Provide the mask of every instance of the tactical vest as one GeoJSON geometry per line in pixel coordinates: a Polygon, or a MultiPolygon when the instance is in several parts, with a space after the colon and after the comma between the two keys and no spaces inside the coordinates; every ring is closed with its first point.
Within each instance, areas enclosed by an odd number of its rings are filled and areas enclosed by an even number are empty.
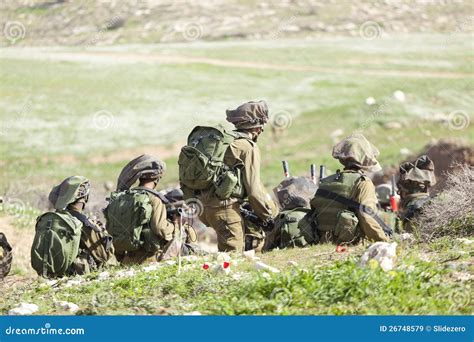
{"type": "MultiPolygon", "coordinates": [[[[333,200],[317,195],[311,201],[311,206],[315,211],[315,221],[321,242],[333,241],[338,242],[350,242],[345,240],[355,238],[359,230],[358,223],[358,219],[353,210],[351,210],[343,204],[333,200]]],[[[329,191],[351,200],[355,185],[365,176],[357,172],[338,172],[335,174],[327,177],[321,180],[319,185],[319,189],[329,191]]]]}

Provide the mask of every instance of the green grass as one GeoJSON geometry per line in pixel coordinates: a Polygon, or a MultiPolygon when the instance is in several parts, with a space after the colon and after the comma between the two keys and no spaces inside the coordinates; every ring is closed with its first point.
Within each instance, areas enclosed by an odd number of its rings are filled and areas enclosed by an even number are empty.
{"type": "Polygon", "coordinates": [[[474,251],[452,239],[435,242],[437,253],[430,261],[422,260],[419,256],[421,252],[428,253],[422,245],[402,245],[399,249],[399,259],[396,269],[387,273],[375,264],[364,269],[357,264],[363,249],[356,248],[348,253],[339,254],[334,251],[334,246],[323,245],[304,249],[274,251],[263,256],[264,261],[280,268],[283,272],[276,274],[265,274],[254,269],[250,261],[245,261],[239,258],[231,259],[231,275],[214,274],[201,268],[206,258],[183,262],[184,272],[177,274],[177,265],[165,265],[155,271],[145,272],[138,266],[134,267],[136,272],[133,277],[117,278],[118,269],[110,269],[111,279],[97,281],[98,274],[94,273],[85,277],[88,281],[81,285],[66,287],[67,279],[62,279],[53,287],[38,280],[24,287],[8,290],[0,306],[0,312],[5,313],[18,302],[30,302],[40,304],[39,314],[68,314],[56,306],[55,302],[66,301],[76,303],[81,309],[75,314],[184,314],[198,311],[203,314],[234,315],[296,315],[329,314],[339,315],[358,314],[471,314],[473,310],[468,284],[453,279],[453,273],[463,269],[469,262],[469,256],[474,251]],[[459,257],[454,265],[443,261],[454,247],[459,257]],[[297,267],[287,265],[287,260],[295,260],[299,263],[297,267]],[[232,279],[234,274],[240,274],[240,280],[232,279]]]}

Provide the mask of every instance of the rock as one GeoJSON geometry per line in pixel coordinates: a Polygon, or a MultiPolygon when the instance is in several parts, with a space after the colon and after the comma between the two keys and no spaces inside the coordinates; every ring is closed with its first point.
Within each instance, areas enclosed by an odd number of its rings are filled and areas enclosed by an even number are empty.
{"type": "Polygon", "coordinates": [[[136,273],[134,269],[130,269],[128,270],[120,271],[116,273],[116,275],[118,278],[133,277],[136,273]]]}
{"type": "Polygon", "coordinates": [[[396,254],[397,242],[390,243],[384,242],[376,242],[368,248],[368,249],[362,256],[360,262],[360,266],[365,266],[373,262],[370,261],[373,260],[385,271],[389,271],[393,269],[396,259],[396,254]]]}
{"type": "Polygon", "coordinates": [[[79,306],[76,304],[65,301],[60,301],[55,304],[58,306],[62,309],[73,313],[79,310],[79,306]]]}
{"type": "Polygon", "coordinates": [[[295,267],[298,267],[298,263],[294,261],[290,261],[292,260],[288,261],[288,265],[295,267]]]}
{"type": "Polygon", "coordinates": [[[19,306],[13,309],[9,310],[8,315],[19,315],[21,316],[26,315],[30,315],[38,311],[39,309],[39,307],[35,304],[25,303],[21,303],[19,306]]]}
{"type": "Polygon", "coordinates": [[[80,285],[84,282],[82,279],[71,279],[66,282],[65,287],[72,287],[80,285]]]}
{"type": "Polygon", "coordinates": [[[412,234],[408,233],[402,233],[399,237],[401,242],[402,241],[406,241],[413,242],[415,239],[412,234]]]}
{"type": "Polygon", "coordinates": [[[405,94],[404,92],[400,90],[396,90],[393,94],[393,96],[397,101],[401,102],[405,102],[406,99],[405,94]]]}
{"type": "Polygon", "coordinates": [[[143,267],[143,271],[147,273],[149,272],[156,271],[159,267],[159,265],[157,264],[150,264],[152,265],[145,266],[143,267]]]}
{"type": "Polygon", "coordinates": [[[403,126],[400,122],[394,121],[390,122],[387,122],[383,124],[384,128],[391,129],[401,129],[403,126]]]}
{"type": "Polygon", "coordinates": [[[98,280],[105,280],[110,278],[110,273],[107,271],[103,271],[105,272],[101,272],[98,276],[98,280]]]}
{"type": "Polygon", "coordinates": [[[268,271],[274,273],[278,273],[281,271],[277,269],[260,261],[257,261],[255,264],[255,268],[258,270],[263,270],[268,271]]]}
{"type": "Polygon", "coordinates": [[[412,151],[407,148],[401,148],[399,152],[401,156],[406,157],[411,155],[412,153],[412,151]]]}
{"type": "Polygon", "coordinates": [[[375,103],[376,105],[376,101],[375,98],[371,97],[367,97],[369,98],[366,98],[365,103],[370,106],[374,105],[375,103]]]}
{"type": "Polygon", "coordinates": [[[260,258],[255,256],[255,250],[251,249],[253,250],[244,251],[243,254],[243,256],[248,260],[252,261],[256,260],[260,260],[260,258]]]}

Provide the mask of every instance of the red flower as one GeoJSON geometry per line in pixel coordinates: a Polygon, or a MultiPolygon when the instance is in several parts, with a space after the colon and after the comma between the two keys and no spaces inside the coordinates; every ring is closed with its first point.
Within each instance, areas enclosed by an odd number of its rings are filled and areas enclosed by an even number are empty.
{"type": "Polygon", "coordinates": [[[228,262],[224,262],[223,265],[224,270],[225,269],[229,267],[230,265],[230,263],[228,262]]]}
{"type": "Polygon", "coordinates": [[[347,251],[347,248],[345,246],[339,245],[336,248],[336,252],[338,253],[342,253],[347,251]]]}
{"type": "Polygon", "coordinates": [[[204,270],[210,269],[209,268],[209,264],[205,263],[204,263],[202,267],[204,270]]]}

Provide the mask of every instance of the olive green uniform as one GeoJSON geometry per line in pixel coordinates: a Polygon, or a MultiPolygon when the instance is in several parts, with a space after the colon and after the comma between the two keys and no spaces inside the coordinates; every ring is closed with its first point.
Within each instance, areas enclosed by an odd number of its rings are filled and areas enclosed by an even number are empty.
{"type": "MultiPolygon", "coordinates": [[[[225,154],[224,163],[230,167],[237,167],[241,169],[241,179],[245,194],[254,212],[260,219],[265,220],[273,218],[278,212],[277,206],[270,196],[261,182],[260,177],[260,162],[261,160],[259,148],[250,138],[250,134],[239,132],[242,138],[238,138],[230,145],[225,154]]],[[[204,224],[213,227],[216,231],[218,239],[218,247],[219,251],[243,251],[244,245],[245,225],[239,209],[242,199],[232,198],[223,201],[214,196],[212,190],[200,194],[199,198],[205,207],[200,218],[204,224]]]]}

